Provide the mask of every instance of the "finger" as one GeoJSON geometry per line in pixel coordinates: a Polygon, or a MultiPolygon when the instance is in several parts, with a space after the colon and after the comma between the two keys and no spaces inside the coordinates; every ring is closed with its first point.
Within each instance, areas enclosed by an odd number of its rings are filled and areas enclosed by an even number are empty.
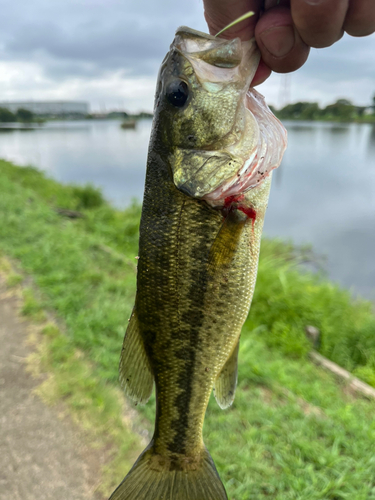
{"type": "Polygon", "coordinates": [[[309,53],[309,48],[302,40],[294,26],[290,11],[287,7],[276,7],[265,12],[259,20],[255,29],[255,37],[264,62],[271,70],[282,73],[294,71],[302,66],[305,62],[309,53]]]}
{"type": "Polygon", "coordinates": [[[328,47],[341,38],[344,32],[342,28],[349,5],[349,0],[291,0],[291,8],[293,20],[297,30],[305,43],[309,46],[319,48],[328,47]]]}
{"type": "Polygon", "coordinates": [[[271,69],[265,64],[263,60],[261,60],[258,67],[250,86],[253,87],[259,85],[265,81],[271,74],[271,69]]]}
{"type": "Polygon", "coordinates": [[[353,36],[365,36],[369,35],[375,31],[375,5],[374,0],[351,0],[349,4],[349,8],[346,15],[343,28],[349,34],[353,36]]]}
{"type": "Polygon", "coordinates": [[[251,39],[254,35],[255,26],[258,18],[261,4],[261,0],[240,0],[227,2],[229,0],[204,0],[205,18],[209,28],[209,32],[215,36],[219,31],[239,17],[249,11],[254,11],[255,15],[239,23],[222,33],[220,37],[229,39],[238,37],[245,41],[251,39]]]}

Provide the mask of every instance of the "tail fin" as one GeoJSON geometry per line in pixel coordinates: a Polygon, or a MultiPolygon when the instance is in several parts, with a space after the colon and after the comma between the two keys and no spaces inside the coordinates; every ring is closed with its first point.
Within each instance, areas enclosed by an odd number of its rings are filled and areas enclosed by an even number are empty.
{"type": "Polygon", "coordinates": [[[228,500],[228,498],[213,461],[207,449],[202,450],[202,458],[197,465],[187,464],[186,456],[184,465],[183,459],[179,459],[180,464],[155,454],[151,446],[142,453],[133,467],[123,481],[112,494],[109,500],[228,500]]]}

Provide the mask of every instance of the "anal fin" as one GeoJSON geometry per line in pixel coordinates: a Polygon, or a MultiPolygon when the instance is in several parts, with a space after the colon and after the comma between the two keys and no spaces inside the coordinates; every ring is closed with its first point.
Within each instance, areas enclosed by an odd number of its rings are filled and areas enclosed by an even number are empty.
{"type": "Polygon", "coordinates": [[[232,353],[227,360],[216,380],[214,386],[214,396],[220,408],[224,409],[229,407],[233,403],[237,384],[238,366],[239,339],[232,353]]]}
{"type": "Polygon", "coordinates": [[[138,320],[135,307],[134,307],[125,336],[122,349],[120,362],[119,373],[120,383],[124,390],[126,395],[136,403],[143,404],[147,402],[152,392],[154,378],[152,373],[151,368],[144,346],[142,338],[140,333],[138,320]]]}

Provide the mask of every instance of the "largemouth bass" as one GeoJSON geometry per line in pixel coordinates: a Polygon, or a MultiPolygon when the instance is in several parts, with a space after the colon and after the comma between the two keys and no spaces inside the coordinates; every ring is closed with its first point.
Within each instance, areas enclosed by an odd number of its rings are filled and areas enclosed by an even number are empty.
{"type": "Polygon", "coordinates": [[[146,403],[156,383],[156,417],[154,434],[151,442],[112,496],[110,500],[224,500],[227,496],[212,459],[202,441],[203,421],[212,387],[219,406],[225,409],[233,402],[237,380],[237,362],[240,332],[249,310],[255,284],[261,235],[271,181],[271,171],[279,165],[286,143],[286,131],[268,109],[259,93],[247,91],[259,63],[259,53],[254,43],[220,39],[183,27],[178,29],[170,49],[161,66],[156,93],[154,119],[150,143],[140,233],[136,300],[124,341],[120,365],[120,380],[128,396],[135,402],[146,403]]]}

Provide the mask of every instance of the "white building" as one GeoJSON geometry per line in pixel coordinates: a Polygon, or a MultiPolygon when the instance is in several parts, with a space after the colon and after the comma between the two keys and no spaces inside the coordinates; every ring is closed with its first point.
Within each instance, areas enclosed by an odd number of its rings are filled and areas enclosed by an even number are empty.
{"type": "Polygon", "coordinates": [[[29,110],[35,114],[44,115],[59,115],[79,113],[80,114],[89,114],[89,106],[87,102],[69,101],[24,101],[14,102],[4,101],[0,103],[0,107],[5,108],[14,113],[21,108],[29,110]]]}

